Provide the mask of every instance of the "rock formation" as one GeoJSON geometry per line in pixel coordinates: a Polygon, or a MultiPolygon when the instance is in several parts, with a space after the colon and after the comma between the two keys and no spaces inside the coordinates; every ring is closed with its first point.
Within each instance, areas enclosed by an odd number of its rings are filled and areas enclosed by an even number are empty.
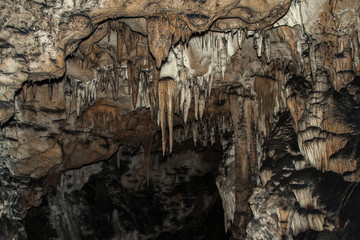
{"type": "Polygon", "coordinates": [[[3,0],[0,5],[0,239],[263,239],[356,239],[358,235],[358,217],[360,140],[360,2],[353,0],[261,0],[245,1],[223,0],[164,1],[88,0],[15,0],[3,0]]]}

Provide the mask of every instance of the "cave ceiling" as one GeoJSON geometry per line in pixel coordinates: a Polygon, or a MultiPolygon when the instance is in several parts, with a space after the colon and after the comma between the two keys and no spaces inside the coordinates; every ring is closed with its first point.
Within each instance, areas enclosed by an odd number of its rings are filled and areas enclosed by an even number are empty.
{"type": "MultiPolygon", "coordinates": [[[[276,176],[289,177],[278,169],[287,167],[274,165],[269,159],[292,159],[294,173],[309,168],[324,173],[330,172],[338,175],[341,181],[358,182],[359,141],[360,71],[360,30],[359,1],[353,0],[251,0],[185,0],[181,1],[133,0],[31,0],[3,0],[0,5],[0,95],[1,155],[10,159],[6,164],[12,174],[42,181],[44,189],[57,184],[63,171],[75,169],[113,157],[123,148],[143,147],[145,151],[160,151],[159,158],[172,156],[182,149],[181,145],[191,139],[193,149],[205,148],[223,144],[227,135],[232,135],[233,153],[233,196],[226,195],[226,180],[217,182],[225,213],[225,224],[238,223],[232,230],[235,240],[245,237],[245,226],[256,211],[266,211],[256,204],[255,196],[268,193],[264,189],[253,192],[255,185],[265,185],[276,176]]],[[[298,229],[296,222],[301,216],[294,214],[292,225],[278,227],[281,235],[289,234],[290,229],[297,234],[309,229],[317,231],[324,230],[322,225],[308,222],[308,229],[298,229]]],[[[282,204],[292,205],[294,200],[302,204],[302,198],[296,194],[282,204]]],[[[39,205],[39,199],[28,202],[22,211],[39,205]]],[[[280,221],[291,210],[283,208],[278,211],[280,221]]],[[[320,184],[317,179],[308,185],[320,184]]],[[[298,181],[295,176],[288,181],[298,181]]],[[[295,184],[287,183],[289,189],[295,184]]]]}

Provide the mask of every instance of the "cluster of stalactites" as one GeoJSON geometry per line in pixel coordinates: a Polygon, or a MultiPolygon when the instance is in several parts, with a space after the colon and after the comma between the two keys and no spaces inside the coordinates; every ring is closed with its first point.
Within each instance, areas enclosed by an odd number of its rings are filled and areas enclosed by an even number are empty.
{"type": "Polygon", "coordinates": [[[69,117],[71,113],[71,107],[73,99],[75,99],[76,103],[76,113],[77,117],[79,117],[82,104],[84,103],[88,105],[92,103],[96,100],[97,92],[96,94],[97,88],[98,79],[94,79],[85,83],[80,80],[74,79],[68,76],[65,76],[64,89],[65,106],[67,119],[69,117]]]}
{"type": "Polygon", "coordinates": [[[207,100],[210,99],[212,86],[215,79],[225,79],[226,67],[231,61],[231,57],[242,47],[245,39],[253,36],[254,44],[258,57],[265,53],[266,61],[270,60],[270,34],[239,29],[225,33],[215,32],[208,32],[202,35],[190,37],[191,32],[182,21],[175,18],[171,15],[149,18],[147,22],[148,32],[147,39],[140,34],[133,32],[126,24],[116,21],[109,21],[107,33],[108,50],[113,62],[108,66],[96,69],[96,79],[86,83],[68,78],[66,79],[72,83],[65,83],[65,96],[67,117],[69,117],[71,109],[71,103],[74,95],[77,108],[76,112],[79,117],[82,102],[90,103],[96,96],[96,91],[107,93],[111,88],[113,98],[116,102],[119,96],[119,89],[127,89],[126,93],[131,94],[134,108],[145,107],[151,109],[151,113],[158,111],[158,123],[162,130],[163,142],[163,150],[165,154],[165,134],[166,130],[165,116],[169,127],[170,153],[172,149],[172,140],[173,112],[182,116],[185,126],[188,120],[189,111],[193,101],[195,120],[201,122],[205,109],[207,100]],[[116,31],[116,38],[111,37],[112,31],[116,31]],[[111,45],[116,41],[116,46],[111,45]]]}
{"type": "Polygon", "coordinates": [[[167,112],[169,131],[170,153],[172,149],[172,117],[173,111],[178,115],[182,114],[184,124],[185,126],[188,120],[189,111],[193,101],[195,120],[201,122],[203,117],[207,101],[211,96],[211,90],[215,79],[225,79],[226,67],[231,61],[231,57],[240,49],[241,49],[246,38],[253,36],[254,44],[258,57],[265,53],[266,61],[270,62],[270,37],[269,33],[263,34],[256,32],[239,29],[240,30],[225,33],[209,32],[200,36],[193,36],[187,43],[181,42],[172,47],[167,59],[162,66],[160,76],[161,79],[159,83],[158,92],[159,109],[158,116],[158,125],[161,126],[163,142],[163,154],[165,154],[166,145],[165,124],[165,117],[167,112]]]}
{"type": "Polygon", "coordinates": [[[204,81],[204,77],[198,77],[194,76],[191,78],[186,78],[183,83],[183,84],[175,86],[176,82],[173,78],[164,78],[159,81],[158,92],[159,109],[158,114],[158,124],[161,128],[162,134],[162,138],[163,154],[165,154],[166,144],[166,136],[165,117],[167,117],[167,123],[169,130],[169,150],[171,154],[173,143],[173,112],[180,116],[181,112],[185,126],[187,124],[189,111],[192,103],[192,97],[194,100],[194,116],[196,121],[202,121],[202,119],[205,108],[207,98],[211,96],[208,95],[208,89],[204,89],[203,87],[199,87],[201,82],[204,81]]]}

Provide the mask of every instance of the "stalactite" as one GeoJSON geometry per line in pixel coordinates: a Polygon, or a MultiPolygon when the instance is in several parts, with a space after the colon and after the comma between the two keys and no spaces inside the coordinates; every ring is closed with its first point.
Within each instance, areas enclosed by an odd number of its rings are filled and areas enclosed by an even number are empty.
{"type": "Polygon", "coordinates": [[[150,166],[151,154],[152,144],[153,140],[151,136],[150,135],[146,141],[145,146],[144,153],[146,168],[146,182],[147,186],[149,186],[150,178],[150,166]]]}
{"type": "Polygon", "coordinates": [[[157,69],[154,61],[152,61],[153,65],[152,69],[153,77],[153,91],[155,99],[155,108],[156,110],[159,106],[158,91],[158,87],[160,76],[160,70],[157,69]]]}
{"type": "Polygon", "coordinates": [[[37,88],[37,84],[35,83],[32,84],[32,90],[31,88],[32,92],[32,98],[35,99],[36,95],[37,88]]]}
{"type": "Polygon", "coordinates": [[[191,102],[192,96],[191,91],[192,93],[190,84],[187,80],[187,83],[184,87],[183,85],[184,91],[183,110],[183,115],[184,123],[186,124],[188,118],[188,114],[191,106],[191,102]]]}
{"type": "Polygon", "coordinates": [[[195,119],[198,120],[199,112],[199,87],[195,84],[193,88],[194,102],[194,103],[195,119]]]}
{"type": "Polygon", "coordinates": [[[111,87],[111,91],[113,99],[115,99],[116,94],[115,92],[116,86],[115,86],[116,84],[114,78],[114,71],[110,71],[112,70],[110,68],[107,73],[107,81],[109,86],[109,83],[111,87]]]}
{"type": "Polygon", "coordinates": [[[302,41],[298,40],[296,42],[296,50],[298,58],[298,60],[300,67],[300,71],[303,72],[304,72],[304,60],[302,55],[302,51],[301,42],[302,41]]]}
{"type": "Polygon", "coordinates": [[[135,45],[133,46],[135,49],[135,56],[138,57],[139,55],[139,43],[138,45],[139,41],[139,35],[137,34],[132,34],[132,43],[135,45]]]}
{"type": "Polygon", "coordinates": [[[209,49],[209,41],[210,43],[209,38],[209,34],[207,34],[204,36],[205,40],[205,51],[208,51],[209,49]]]}
{"type": "Polygon", "coordinates": [[[92,100],[96,100],[97,98],[97,86],[96,88],[98,81],[97,79],[93,79],[91,82],[91,88],[90,88],[92,100]]]}
{"type": "Polygon", "coordinates": [[[132,93],[132,95],[133,107],[136,108],[137,101],[139,90],[139,83],[140,67],[140,63],[138,62],[134,62],[136,63],[129,63],[128,65],[129,77],[129,81],[131,85],[132,93]]]}
{"type": "Polygon", "coordinates": [[[142,95],[144,103],[144,106],[147,108],[152,108],[152,104],[150,98],[149,91],[150,93],[150,88],[148,80],[148,72],[141,71],[141,78],[140,78],[142,85],[142,93],[143,91],[142,95]]]}
{"type": "Polygon", "coordinates": [[[111,36],[111,21],[108,21],[107,24],[107,37],[108,37],[107,41],[110,42],[111,36]]]}
{"type": "Polygon", "coordinates": [[[143,72],[140,72],[139,77],[139,88],[138,92],[139,92],[137,101],[137,105],[136,108],[137,108],[141,107],[146,106],[146,101],[145,97],[146,93],[145,81],[144,74],[143,72]]]}
{"type": "Polygon", "coordinates": [[[192,124],[192,133],[194,146],[195,148],[197,144],[198,128],[198,123],[197,121],[193,121],[192,124]]]}
{"type": "Polygon", "coordinates": [[[113,97],[114,101],[116,101],[118,97],[118,91],[119,81],[119,77],[117,65],[117,62],[114,58],[113,61],[113,70],[114,74],[113,83],[113,87],[112,91],[113,93],[113,97]]]}
{"type": "Polygon", "coordinates": [[[148,32],[148,43],[150,51],[155,59],[157,69],[160,68],[163,59],[167,57],[170,49],[172,45],[172,33],[168,30],[174,27],[172,22],[164,16],[154,17],[148,18],[147,24],[148,32]]]}
{"type": "Polygon", "coordinates": [[[105,76],[104,69],[101,69],[97,70],[97,79],[99,79],[99,82],[98,87],[99,91],[103,92],[105,89],[104,82],[105,76]]]}
{"type": "Polygon", "coordinates": [[[135,46],[133,40],[133,35],[134,35],[130,28],[124,23],[123,23],[121,24],[120,25],[121,32],[123,35],[123,40],[125,44],[126,48],[126,53],[128,57],[130,55],[132,51],[134,46],[135,46]]]}
{"type": "Polygon", "coordinates": [[[112,82],[108,80],[112,79],[111,78],[112,73],[109,69],[108,67],[106,70],[105,68],[105,76],[104,81],[105,87],[105,91],[106,95],[109,89],[109,84],[112,82]]]}
{"type": "Polygon", "coordinates": [[[172,114],[174,93],[175,83],[173,79],[167,78],[166,79],[162,79],[159,83],[158,89],[159,97],[159,113],[160,117],[159,119],[161,128],[162,136],[162,144],[163,156],[165,155],[166,145],[166,129],[165,131],[166,125],[165,116],[165,112],[167,112],[167,116],[169,131],[169,141],[170,153],[172,152],[173,142],[173,118],[172,114]]]}
{"type": "Polygon", "coordinates": [[[245,34],[243,30],[241,29],[239,29],[237,33],[237,40],[239,48],[242,49],[243,42],[245,41],[245,34]]]}
{"type": "Polygon", "coordinates": [[[185,22],[177,18],[174,18],[173,21],[174,22],[173,25],[176,26],[173,31],[174,31],[173,36],[173,45],[177,43],[180,40],[185,43],[186,41],[187,43],[192,33],[185,22]]]}
{"type": "Polygon", "coordinates": [[[255,32],[251,30],[245,29],[245,34],[247,39],[248,38],[254,35],[255,33],[255,32]]]}
{"type": "Polygon", "coordinates": [[[315,44],[316,43],[311,40],[309,40],[309,57],[311,72],[314,83],[316,80],[316,73],[317,69],[316,64],[315,45],[315,44]]]}
{"type": "Polygon", "coordinates": [[[160,81],[158,91],[159,95],[158,100],[159,98],[159,105],[160,117],[160,121],[162,137],[162,145],[163,157],[165,154],[166,147],[165,124],[166,124],[165,120],[166,102],[166,92],[167,90],[166,81],[160,81]]]}
{"type": "Polygon", "coordinates": [[[28,88],[28,83],[25,83],[23,86],[23,103],[25,103],[27,98],[28,88]]]}
{"type": "Polygon", "coordinates": [[[149,87],[149,86],[147,87],[151,89],[148,90],[148,95],[150,103],[150,111],[151,119],[155,118],[154,117],[154,107],[155,105],[154,101],[155,101],[154,97],[154,93],[153,88],[155,87],[149,87]]]}
{"type": "Polygon", "coordinates": [[[67,120],[69,117],[71,112],[72,94],[72,84],[71,79],[67,76],[65,76],[64,91],[65,97],[64,95],[65,101],[66,114],[67,120]]]}
{"type": "Polygon", "coordinates": [[[121,164],[121,159],[122,151],[120,146],[116,154],[116,164],[118,169],[120,170],[121,164]]]}
{"type": "Polygon", "coordinates": [[[124,48],[124,43],[122,35],[120,32],[120,30],[117,30],[117,58],[119,63],[121,63],[122,56],[123,46],[124,48]]]}
{"type": "Polygon", "coordinates": [[[350,45],[352,55],[353,63],[353,68],[355,72],[359,72],[360,70],[360,64],[359,47],[359,35],[356,30],[351,34],[350,39],[350,45]]]}
{"type": "Polygon", "coordinates": [[[49,82],[48,85],[48,93],[50,101],[52,100],[53,96],[53,87],[54,87],[53,83],[49,82]]]}
{"type": "Polygon", "coordinates": [[[80,112],[82,93],[81,94],[82,90],[81,81],[78,81],[74,84],[76,84],[76,88],[75,92],[76,98],[76,114],[78,118],[80,114],[80,112]]]}
{"type": "Polygon", "coordinates": [[[219,50],[217,51],[220,51],[220,61],[221,75],[223,80],[225,79],[225,75],[227,62],[227,56],[228,58],[226,46],[225,46],[223,41],[221,38],[220,43],[219,50]]]}
{"type": "Polygon", "coordinates": [[[213,81],[213,77],[214,79],[213,73],[210,73],[209,77],[208,80],[209,78],[208,86],[209,100],[210,102],[211,97],[212,87],[213,81]]]}
{"type": "Polygon", "coordinates": [[[260,57],[262,56],[263,40],[263,35],[260,33],[255,33],[254,38],[254,45],[256,49],[257,56],[260,57]]]}
{"type": "Polygon", "coordinates": [[[204,121],[202,121],[202,130],[203,136],[202,141],[202,145],[204,148],[207,147],[208,143],[208,124],[206,120],[204,121]]]}
{"type": "Polygon", "coordinates": [[[210,128],[210,138],[211,146],[213,146],[215,142],[215,139],[216,127],[214,123],[210,123],[212,124],[209,124],[210,128]]]}
{"type": "Polygon", "coordinates": [[[190,123],[188,123],[183,126],[184,128],[184,141],[186,141],[188,139],[190,131],[190,123]]]}
{"type": "Polygon", "coordinates": [[[169,132],[169,147],[170,147],[169,151],[171,154],[173,147],[173,111],[172,113],[173,107],[173,100],[174,94],[175,84],[173,80],[169,80],[168,82],[167,97],[167,113],[169,132]]]}
{"type": "Polygon", "coordinates": [[[198,102],[199,106],[198,109],[199,107],[199,117],[201,121],[202,119],[202,117],[205,109],[206,101],[205,94],[202,92],[200,95],[198,102]]]}
{"type": "Polygon", "coordinates": [[[264,37],[264,52],[267,64],[268,63],[270,63],[271,55],[271,47],[270,30],[264,37]]]}

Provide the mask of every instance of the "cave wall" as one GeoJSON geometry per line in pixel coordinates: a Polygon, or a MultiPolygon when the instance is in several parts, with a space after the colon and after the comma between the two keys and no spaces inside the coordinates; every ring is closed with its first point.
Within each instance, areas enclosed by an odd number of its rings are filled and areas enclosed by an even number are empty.
{"type": "MultiPolygon", "coordinates": [[[[359,147],[359,44],[359,2],[350,0],[293,1],[289,0],[255,1],[187,1],[172,3],[165,1],[40,1],[5,1],[1,2],[0,64],[1,181],[1,216],[3,236],[9,238],[26,236],[22,221],[26,216],[29,209],[40,206],[49,190],[59,185],[66,174],[77,176],[73,169],[80,169],[122,154],[121,146],[141,147],[150,156],[152,151],[158,151],[157,159],[170,159],[181,150],[181,145],[192,139],[192,144],[187,144],[187,150],[220,146],[223,153],[219,158],[213,180],[217,187],[224,211],[224,225],[234,239],[271,239],[285,237],[346,237],[353,227],[347,210],[357,195],[359,147]],[[334,186],[327,192],[323,190],[329,185],[334,186]]],[[[138,168],[149,166],[149,159],[143,163],[140,157],[130,160],[138,168]]],[[[91,179],[90,175],[80,180],[82,186],[91,179]]],[[[137,175],[135,181],[144,180],[143,176],[137,175]]]]}

